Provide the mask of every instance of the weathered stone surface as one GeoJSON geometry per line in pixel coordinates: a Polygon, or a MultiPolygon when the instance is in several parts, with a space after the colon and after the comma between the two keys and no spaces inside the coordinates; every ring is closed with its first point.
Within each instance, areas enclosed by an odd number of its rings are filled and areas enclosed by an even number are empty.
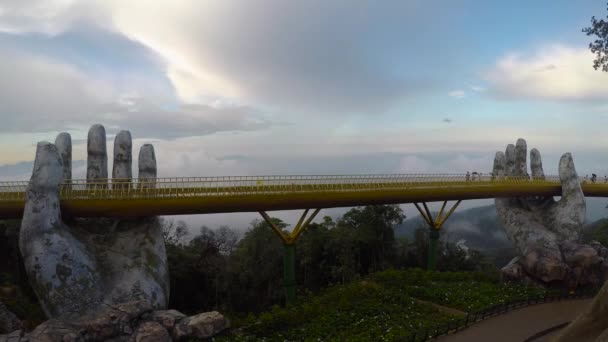
{"type": "Polygon", "coordinates": [[[69,234],[67,226],[62,223],[59,202],[59,185],[63,177],[62,161],[54,144],[44,142],[38,144],[33,174],[27,189],[25,205],[19,240],[19,246],[23,259],[24,265],[32,286],[40,301],[41,305],[48,317],[55,317],[72,312],[86,312],[88,308],[98,305],[101,301],[100,282],[99,275],[95,272],[96,264],[82,243],[69,234]]]}
{"type": "Polygon", "coordinates": [[[0,334],[10,333],[14,331],[22,328],[22,324],[18,317],[6,308],[6,306],[0,301],[0,334]]]}
{"type": "Polygon", "coordinates": [[[72,177],[72,147],[71,136],[67,133],[63,132],[58,135],[55,141],[55,145],[62,159],[63,165],[63,179],[66,183],[71,181],[72,177]]]}
{"type": "Polygon", "coordinates": [[[179,341],[193,335],[193,331],[191,326],[187,324],[191,318],[187,318],[182,320],[177,324],[176,324],[172,330],[171,335],[174,341],[179,341]]]}
{"type": "MultiPolygon", "coordinates": [[[[103,306],[143,299],[157,309],[166,309],[169,292],[169,280],[166,253],[159,221],[156,217],[125,220],[106,218],[84,219],[68,218],[67,225],[62,219],[59,203],[59,185],[65,174],[61,155],[55,145],[44,142],[38,144],[33,173],[26,195],[26,202],[19,241],[26,271],[31,284],[39,299],[42,307],[49,318],[69,317],[76,318],[99,311],[103,306]]],[[[107,177],[107,160],[105,142],[105,129],[100,125],[94,125],[89,132],[87,181],[107,177]]],[[[129,175],[123,167],[130,164],[130,133],[119,133],[116,141],[118,145],[115,162],[117,175],[129,175]]],[[[156,173],[153,149],[151,145],[144,154],[144,168],[149,174],[156,173]]],[[[56,141],[68,142],[70,137],[64,134],[56,141]]]]}
{"type": "Polygon", "coordinates": [[[9,342],[20,342],[22,337],[24,333],[24,331],[20,330],[16,330],[6,335],[6,341],[9,342]]]}
{"type": "Polygon", "coordinates": [[[508,264],[501,269],[501,273],[504,280],[508,281],[519,280],[523,278],[525,274],[523,268],[519,262],[520,257],[515,257],[517,258],[512,259],[508,264]]]}
{"type": "Polygon", "coordinates": [[[602,245],[597,241],[591,241],[588,245],[595,249],[598,254],[601,258],[608,259],[608,248],[607,248],[602,245]]]}
{"type": "Polygon", "coordinates": [[[52,319],[42,323],[35,328],[28,336],[30,342],[51,342],[69,340],[67,341],[74,340],[78,341],[82,339],[76,327],[61,320],[52,319]]]}
{"type": "Polygon", "coordinates": [[[215,335],[228,328],[229,324],[228,320],[223,315],[216,311],[209,312],[203,313],[190,317],[187,324],[192,330],[193,337],[203,338],[207,338],[215,335]]]}
{"type": "Polygon", "coordinates": [[[543,169],[541,156],[539,151],[535,148],[533,148],[530,152],[530,162],[532,177],[535,179],[544,179],[544,171],[543,169]]]}
{"type": "Polygon", "coordinates": [[[96,124],[91,127],[88,134],[87,149],[88,154],[87,163],[87,180],[107,179],[108,177],[107,155],[106,146],[106,136],[105,129],[102,125],[96,124]]]}
{"type": "Polygon", "coordinates": [[[157,311],[154,311],[151,316],[151,319],[159,323],[164,327],[169,330],[173,328],[177,322],[178,322],[182,319],[187,317],[186,315],[176,310],[161,310],[157,311]]]}
{"type": "Polygon", "coordinates": [[[48,320],[37,327],[26,338],[34,342],[52,342],[56,341],[75,342],[89,341],[134,342],[164,342],[174,340],[188,340],[209,338],[229,327],[229,322],[224,316],[217,312],[209,312],[189,317],[175,310],[165,310],[153,311],[152,307],[147,301],[133,301],[126,303],[109,305],[94,313],[73,320],[55,319],[48,320]]]}
{"type": "Polygon", "coordinates": [[[594,342],[608,342],[608,329],[607,329],[603,331],[602,334],[595,339],[594,342]]]}
{"type": "Polygon", "coordinates": [[[566,263],[572,267],[577,267],[588,268],[589,266],[597,264],[603,262],[602,258],[598,255],[597,251],[592,246],[588,245],[581,244],[575,243],[571,241],[565,241],[560,244],[562,254],[564,259],[566,263]]]}
{"type": "Polygon", "coordinates": [[[156,179],[157,175],[157,167],[155,154],[153,146],[150,144],[144,144],[140,149],[138,159],[138,166],[139,170],[138,177],[140,181],[139,188],[154,188],[155,186],[154,180],[156,179]]]}
{"type": "Polygon", "coordinates": [[[86,331],[86,338],[99,341],[122,335],[128,335],[133,334],[135,323],[143,314],[153,310],[152,305],[146,301],[133,301],[131,302],[123,303],[112,305],[108,305],[92,315],[83,317],[77,324],[82,329],[86,331]]]}
{"type": "Polygon", "coordinates": [[[47,321],[38,326],[34,330],[29,336],[30,341],[36,342],[57,341],[105,341],[132,335],[140,319],[144,314],[152,311],[152,306],[148,303],[144,301],[135,301],[131,302],[105,306],[98,311],[73,320],[53,319],[47,321]]]}
{"type": "Polygon", "coordinates": [[[132,177],[132,139],[129,131],[121,131],[115,136],[114,147],[114,158],[112,176],[113,179],[124,179],[129,181],[132,177]]]}
{"type": "Polygon", "coordinates": [[[62,341],[65,342],[77,342],[81,340],[80,336],[77,335],[79,334],[73,333],[69,333],[65,335],[64,334],[62,341]]]}
{"type": "Polygon", "coordinates": [[[522,258],[520,261],[526,274],[534,275],[534,277],[548,283],[549,282],[557,280],[563,280],[569,271],[569,267],[563,262],[558,250],[541,247],[537,247],[529,250],[522,258]]]}
{"type": "Polygon", "coordinates": [[[135,340],[137,342],[165,342],[172,341],[166,329],[160,324],[156,322],[145,322],[139,326],[135,340]]]}
{"type": "MultiPolygon", "coordinates": [[[[562,198],[556,202],[552,197],[542,198],[499,198],[495,200],[498,215],[503,224],[507,236],[514,244],[521,258],[502,269],[505,279],[525,278],[529,277],[545,284],[558,282],[568,287],[591,283],[598,283],[604,280],[608,270],[602,266],[603,256],[608,256],[608,250],[598,244],[584,245],[576,243],[580,236],[586,213],[585,200],[571,154],[566,152],[561,158],[559,164],[559,175],[562,188],[562,198]]],[[[523,181],[528,179],[526,156],[527,145],[524,139],[519,139],[515,145],[508,145],[505,152],[497,152],[494,161],[493,174],[497,177],[517,177],[523,181]]],[[[530,153],[532,179],[544,179],[544,172],[540,152],[535,148],[530,153]]]]}

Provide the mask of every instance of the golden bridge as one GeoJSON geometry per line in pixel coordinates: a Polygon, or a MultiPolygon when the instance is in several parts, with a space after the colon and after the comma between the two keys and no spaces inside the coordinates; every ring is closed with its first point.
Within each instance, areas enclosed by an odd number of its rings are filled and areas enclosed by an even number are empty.
{"type": "MultiPolygon", "coordinates": [[[[62,215],[77,217],[133,217],[167,215],[245,212],[259,212],[276,234],[284,242],[284,284],[287,302],[293,302],[296,294],[295,261],[295,245],[299,237],[322,208],[345,207],[379,204],[392,204],[413,203],[429,226],[429,247],[427,268],[431,269],[435,267],[440,229],[462,200],[490,198],[560,196],[562,192],[559,176],[547,176],[538,178],[506,176],[473,176],[461,174],[408,175],[404,174],[384,174],[380,175],[303,175],[281,176],[244,176],[173,178],[88,180],[70,180],[61,184],[59,188],[62,215]],[[306,209],[291,232],[287,232],[277,227],[265,211],[306,209]],[[443,206],[434,218],[426,202],[443,201],[443,206]],[[455,204],[445,213],[446,206],[449,200],[456,200],[455,204]],[[307,217],[309,210],[315,208],[312,214],[307,217]]],[[[23,216],[28,181],[0,182],[0,218],[19,218],[23,216]]],[[[608,197],[608,183],[583,180],[581,186],[586,197],[608,197]]]]}
{"type": "MultiPolygon", "coordinates": [[[[541,179],[531,179],[527,177],[498,177],[487,176],[468,178],[463,174],[410,175],[406,174],[381,174],[377,175],[303,175],[281,176],[238,176],[137,179],[71,180],[60,185],[61,208],[64,215],[83,217],[121,217],[266,211],[317,208],[347,207],[377,204],[391,204],[510,197],[543,196],[561,196],[561,187],[558,176],[547,176],[541,179]]],[[[0,182],[0,218],[18,218],[22,216],[28,181],[0,182]]],[[[608,197],[608,183],[583,181],[582,188],[586,197],[608,197]]]]}

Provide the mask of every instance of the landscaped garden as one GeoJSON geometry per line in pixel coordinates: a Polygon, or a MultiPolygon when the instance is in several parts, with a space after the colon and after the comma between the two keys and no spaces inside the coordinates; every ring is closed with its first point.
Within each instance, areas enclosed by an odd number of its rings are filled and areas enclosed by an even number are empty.
{"type": "Polygon", "coordinates": [[[373,274],[363,280],[355,281],[349,284],[327,288],[317,295],[302,296],[295,305],[284,307],[275,306],[270,310],[255,316],[251,314],[245,321],[235,321],[243,327],[232,330],[231,335],[217,338],[221,341],[230,340],[248,341],[253,340],[280,341],[289,340],[331,341],[336,340],[359,341],[382,340],[390,341],[408,339],[412,334],[427,330],[432,330],[474,312],[499,304],[542,294],[544,290],[518,285],[502,284],[495,277],[473,272],[431,272],[418,269],[389,270],[373,274]]]}

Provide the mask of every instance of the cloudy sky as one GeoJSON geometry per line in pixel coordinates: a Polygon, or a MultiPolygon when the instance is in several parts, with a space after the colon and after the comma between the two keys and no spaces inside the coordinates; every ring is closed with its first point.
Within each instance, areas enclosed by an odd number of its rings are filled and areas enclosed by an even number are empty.
{"type": "MultiPolygon", "coordinates": [[[[579,173],[608,174],[608,140],[604,137],[608,124],[608,74],[592,69],[593,56],[586,48],[592,39],[580,31],[590,23],[590,16],[606,16],[606,1],[576,0],[528,1],[442,0],[331,1],[143,0],[49,0],[45,1],[0,0],[0,179],[29,179],[36,141],[53,140],[59,131],[71,132],[74,143],[75,177],[84,175],[88,126],[101,122],[108,132],[109,152],[114,134],[123,129],[131,130],[136,150],[142,143],[154,143],[161,177],[278,174],[446,173],[490,170],[494,152],[522,137],[542,152],[546,171],[554,175],[562,152],[572,152],[579,173]]],[[[188,217],[189,222],[244,227],[256,217],[253,213],[188,217]]],[[[294,221],[294,212],[276,215],[294,221]]],[[[320,214],[339,215],[339,209],[320,214]]],[[[413,214],[410,204],[403,209],[413,214]]]]}

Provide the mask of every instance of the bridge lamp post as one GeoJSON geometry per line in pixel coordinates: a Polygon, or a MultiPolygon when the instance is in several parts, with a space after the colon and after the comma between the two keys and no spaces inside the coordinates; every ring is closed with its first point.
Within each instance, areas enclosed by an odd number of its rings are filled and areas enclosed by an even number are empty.
{"type": "Polygon", "coordinates": [[[294,303],[296,296],[296,288],[297,284],[296,279],[296,264],[295,249],[296,243],[300,235],[308,226],[321,209],[317,209],[306,219],[309,209],[306,209],[300,218],[297,224],[291,233],[287,234],[275,225],[265,211],[260,211],[261,215],[270,226],[276,234],[282,240],[284,247],[284,285],[286,297],[286,303],[290,304],[294,303]]]}
{"type": "Polygon", "coordinates": [[[445,216],[442,216],[448,201],[445,200],[437,216],[434,219],[426,203],[423,201],[424,212],[418,203],[413,203],[416,207],[425,221],[429,226],[429,243],[427,261],[427,270],[434,270],[436,267],[436,263],[438,251],[438,246],[441,227],[455,210],[462,200],[458,200],[447,213],[445,216]]]}

